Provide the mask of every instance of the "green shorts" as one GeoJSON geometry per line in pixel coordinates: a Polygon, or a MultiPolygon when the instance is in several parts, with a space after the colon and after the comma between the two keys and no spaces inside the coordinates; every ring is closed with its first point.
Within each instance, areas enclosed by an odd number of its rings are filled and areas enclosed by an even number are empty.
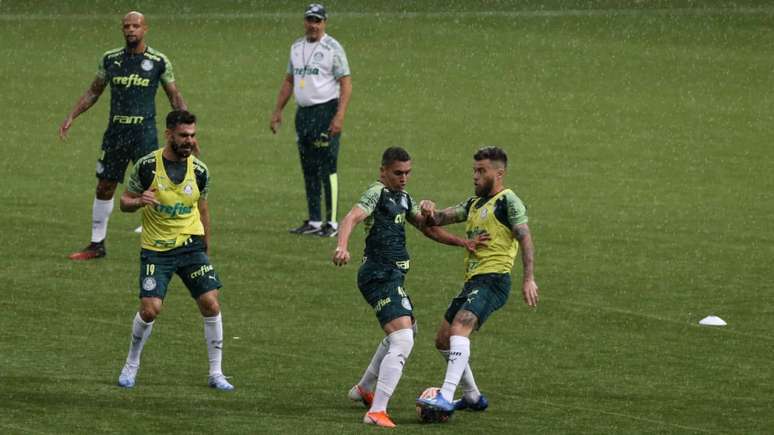
{"type": "Polygon", "coordinates": [[[126,169],[130,161],[134,163],[142,157],[158,149],[158,139],[154,119],[140,125],[119,126],[112,123],[105,132],[101,147],[102,153],[96,164],[96,177],[105,180],[123,182],[126,169]]]}
{"type": "Polygon", "coordinates": [[[477,328],[480,328],[491,314],[503,306],[507,302],[511,287],[511,278],[510,274],[498,274],[492,273],[473,276],[470,280],[465,283],[460,294],[453,298],[445,314],[445,319],[451,324],[457,313],[461,310],[466,310],[471,312],[478,317],[477,328]]]}
{"type": "Polygon", "coordinates": [[[173,274],[177,273],[189,291],[191,296],[196,299],[203,294],[222,287],[219,277],[210,263],[204,248],[203,238],[199,236],[192,236],[183,246],[167,251],[160,252],[145,249],[141,250],[141,268],[139,277],[140,297],[155,297],[163,300],[166,295],[168,286],[173,274]]]}
{"type": "Polygon", "coordinates": [[[362,295],[372,307],[382,327],[387,323],[401,316],[410,316],[413,320],[413,307],[410,299],[403,286],[406,272],[398,268],[369,261],[365,261],[359,269],[357,283],[362,295]]]}

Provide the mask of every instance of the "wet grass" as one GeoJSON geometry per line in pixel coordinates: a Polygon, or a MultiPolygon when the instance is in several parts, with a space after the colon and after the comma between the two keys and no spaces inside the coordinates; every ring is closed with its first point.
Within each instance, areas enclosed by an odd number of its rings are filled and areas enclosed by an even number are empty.
{"type": "MultiPolygon", "coordinates": [[[[403,432],[546,433],[769,433],[774,431],[770,351],[772,341],[771,272],[774,251],[770,132],[772,122],[773,16],[771,9],[742,10],[724,2],[694,3],[639,2],[628,7],[599,2],[513,3],[505,2],[453,3],[445,14],[432,14],[437,3],[332,3],[329,32],[345,45],[353,71],[354,97],[346,123],[340,162],[340,209],[346,211],[375,176],[381,149],[399,143],[415,158],[411,195],[451,205],[469,196],[471,155],[480,144],[501,144],[511,155],[508,183],[527,203],[537,250],[536,272],[543,298],[536,312],[523,307],[517,287],[510,301],[473,340],[473,368],[492,405],[485,414],[458,414],[446,428],[415,424],[413,399],[425,387],[441,383],[444,368],[432,345],[433,329],[460,285],[462,252],[410,234],[412,269],[407,285],[416,306],[420,335],[390,409],[403,432]],[[712,313],[727,320],[727,328],[699,328],[698,320],[712,313]],[[582,13],[582,9],[624,8],[625,13],[582,13]]],[[[302,30],[293,8],[268,2],[241,2],[218,9],[211,3],[193,2],[182,12],[164,1],[147,6],[152,18],[148,42],[172,58],[181,91],[199,117],[203,157],[212,171],[213,261],[224,281],[225,369],[238,389],[231,395],[208,390],[201,321],[181,282],[176,280],[146,350],[136,389],[127,392],[113,386],[125,355],[136,298],[138,216],[115,212],[111,219],[106,260],[71,264],[65,256],[88,241],[94,165],[107,115],[107,96],[76,121],[67,144],[56,139],[57,125],[92,79],[101,52],[122,44],[116,19],[125,6],[117,2],[41,3],[34,9],[21,2],[0,2],[2,138],[3,261],[0,266],[5,285],[0,327],[0,431],[7,433],[178,432],[361,433],[362,410],[348,403],[345,391],[358,379],[380,337],[378,326],[355,286],[356,264],[338,271],[328,263],[335,241],[291,236],[285,230],[301,221],[305,208],[289,107],[280,136],[268,132],[268,120],[287,60],[289,44],[302,30]]],[[[351,250],[358,253],[364,243],[358,231],[351,250]]],[[[159,113],[169,107],[160,92],[159,113]]]]}

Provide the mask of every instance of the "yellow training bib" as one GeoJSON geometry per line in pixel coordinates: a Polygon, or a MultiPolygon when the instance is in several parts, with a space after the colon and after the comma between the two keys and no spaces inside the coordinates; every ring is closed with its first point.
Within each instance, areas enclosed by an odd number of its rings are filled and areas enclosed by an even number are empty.
{"type": "Polygon", "coordinates": [[[196,180],[193,164],[193,157],[187,158],[187,167],[184,179],[178,184],[174,184],[168,176],[164,167],[162,153],[164,149],[159,149],[154,154],[156,162],[156,168],[154,178],[151,184],[151,188],[160,204],[152,206],[147,204],[143,209],[143,219],[142,248],[157,251],[166,251],[180,246],[192,235],[204,235],[204,228],[201,222],[198,206],[200,193],[196,180]]]}
{"type": "Polygon", "coordinates": [[[490,237],[487,246],[477,249],[475,253],[467,253],[465,259],[465,282],[476,275],[491,273],[510,273],[518,250],[518,246],[512,234],[512,230],[497,219],[495,215],[496,202],[511,189],[505,189],[483,204],[478,204],[478,200],[471,206],[467,216],[466,233],[469,240],[486,231],[490,237]]]}

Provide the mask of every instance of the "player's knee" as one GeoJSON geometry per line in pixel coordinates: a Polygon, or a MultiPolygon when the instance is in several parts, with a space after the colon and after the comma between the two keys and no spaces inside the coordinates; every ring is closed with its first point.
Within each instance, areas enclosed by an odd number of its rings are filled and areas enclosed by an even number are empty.
{"type": "Polygon", "coordinates": [[[438,329],[435,338],[435,345],[436,349],[440,351],[444,351],[449,350],[450,346],[449,340],[450,334],[450,325],[445,319],[438,329]]]}
{"type": "Polygon", "coordinates": [[[211,317],[216,316],[220,313],[220,309],[219,302],[218,304],[217,301],[213,303],[204,307],[201,307],[201,314],[205,317],[211,317]]]}
{"type": "Polygon", "coordinates": [[[205,317],[210,317],[217,316],[220,312],[220,307],[218,299],[214,296],[207,293],[199,298],[198,303],[201,314],[205,317]]]}
{"type": "Polygon", "coordinates": [[[436,336],[435,341],[435,345],[436,349],[443,351],[445,350],[449,350],[449,339],[448,335],[444,334],[439,331],[439,332],[436,336]]]}
{"type": "Polygon", "coordinates": [[[117,187],[117,182],[113,181],[105,180],[100,179],[97,184],[96,191],[96,195],[98,199],[103,200],[109,200],[113,198],[115,191],[117,187]]]}
{"type": "Polygon", "coordinates": [[[162,300],[158,298],[152,297],[142,297],[140,303],[139,314],[143,321],[147,323],[153,322],[160,312],[162,305],[162,300]]]}
{"type": "Polygon", "coordinates": [[[409,356],[413,348],[414,342],[413,333],[412,329],[403,329],[396,331],[389,335],[390,353],[395,353],[405,364],[405,361],[409,356]]]}
{"type": "Polygon", "coordinates": [[[159,311],[156,307],[150,306],[145,306],[140,308],[140,316],[143,321],[147,323],[153,322],[158,315],[159,311]]]}
{"type": "Polygon", "coordinates": [[[459,335],[468,336],[476,329],[478,322],[478,317],[472,312],[465,310],[461,310],[455,317],[450,327],[450,335],[459,335]]]}

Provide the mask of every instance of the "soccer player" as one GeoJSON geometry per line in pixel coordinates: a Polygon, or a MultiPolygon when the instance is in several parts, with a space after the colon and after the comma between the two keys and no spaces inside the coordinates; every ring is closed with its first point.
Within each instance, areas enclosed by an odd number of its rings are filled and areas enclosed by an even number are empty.
{"type": "Polygon", "coordinates": [[[209,174],[207,166],[191,154],[196,146],[196,117],[188,111],[171,111],[166,118],[166,146],[141,158],[135,165],[126,189],[120,199],[120,209],[125,212],[142,211],[143,232],[140,259],[140,306],[133,322],[131,342],[126,362],[120,374],[118,383],[121,387],[130,388],[134,386],[143,347],[151,333],[154,322],[161,310],[164,297],[173,274],[177,273],[195,300],[203,317],[205,338],[209,362],[209,386],[221,390],[234,389],[221,371],[223,332],[219,300],[220,280],[208,258],[210,223],[207,199],[209,174]]]}
{"type": "Polygon", "coordinates": [[[276,134],[282,121],[282,112],[292,93],[298,105],[295,120],[297,141],[304,181],[308,212],[308,218],[299,227],[291,229],[290,233],[335,237],[337,233],[337,201],[338,191],[337,162],[341,133],[352,90],[350,71],[345,51],[336,40],[326,33],[327,15],[325,8],[319,4],[309,4],[304,15],[305,36],[296,40],[291,47],[287,72],[281,86],[270,122],[270,130],[276,134]],[[321,192],[323,188],[326,208],[325,223],[321,213],[321,192]]]}
{"type": "Polygon", "coordinates": [[[62,140],[66,139],[74,119],[94,105],[107,86],[111,85],[111,105],[108,127],[103,136],[102,153],[96,164],[96,196],[93,202],[91,243],[84,249],[68,256],[74,260],[88,260],[106,256],[105,241],[108,221],[113,209],[113,197],[118,183],[122,182],[129,161],[135,162],[141,157],[159,148],[155,123],[155,95],[160,82],[168,97],[172,108],[176,110],[186,110],[186,105],[176,86],[171,63],[165,55],[146,45],[144,38],[148,28],[145,18],[141,13],[133,11],[123,16],[122,25],[125,47],[107,51],[99,63],[96,76],[91,84],[59,127],[59,134],[62,140]]]}
{"type": "Polygon", "coordinates": [[[412,304],[404,286],[405,276],[409,269],[409,258],[405,238],[405,221],[418,228],[427,236],[441,243],[460,246],[473,251],[484,242],[483,238],[462,239],[436,227],[428,227],[418,205],[405,190],[411,171],[411,160],[409,154],[401,147],[391,147],[383,152],[379,181],[372,183],[341,223],[337,246],[333,255],[333,263],[340,266],[349,262],[351,256],[348,250],[349,237],[355,226],[364,221],[367,235],[363,262],[358,272],[357,283],[362,295],[373,308],[386,337],[379,345],[363,377],[349,392],[350,399],[363,402],[370,409],[364,416],[364,423],[388,427],[395,427],[386,410],[388,402],[396,387],[402,374],[403,367],[413,348],[414,324],[412,304]]]}
{"type": "Polygon", "coordinates": [[[495,147],[483,147],[474,154],[473,178],[476,195],[453,207],[436,212],[433,201],[421,201],[421,211],[429,225],[443,225],[466,221],[466,234],[469,239],[486,233],[490,241],[480,249],[468,252],[465,259],[465,280],[462,290],[451,302],[436,336],[436,346],[447,361],[446,375],[440,393],[432,398],[416,400],[419,405],[446,412],[465,409],[481,411],[487,408],[488,402],[477,386],[468,362],[470,357],[470,334],[481,327],[490,315],[506,303],[511,289],[511,270],[520,245],[523,266],[522,289],[524,301],[532,308],[538,304],[538,289],[533,272],[534,250],[525,206],[512,190],[504,187],[503,182],[507,167],[507,155],[502,149],[495,147]],[[458,384],[463,388],[463,398],[454,402],[453,397],[458,384]]]}

